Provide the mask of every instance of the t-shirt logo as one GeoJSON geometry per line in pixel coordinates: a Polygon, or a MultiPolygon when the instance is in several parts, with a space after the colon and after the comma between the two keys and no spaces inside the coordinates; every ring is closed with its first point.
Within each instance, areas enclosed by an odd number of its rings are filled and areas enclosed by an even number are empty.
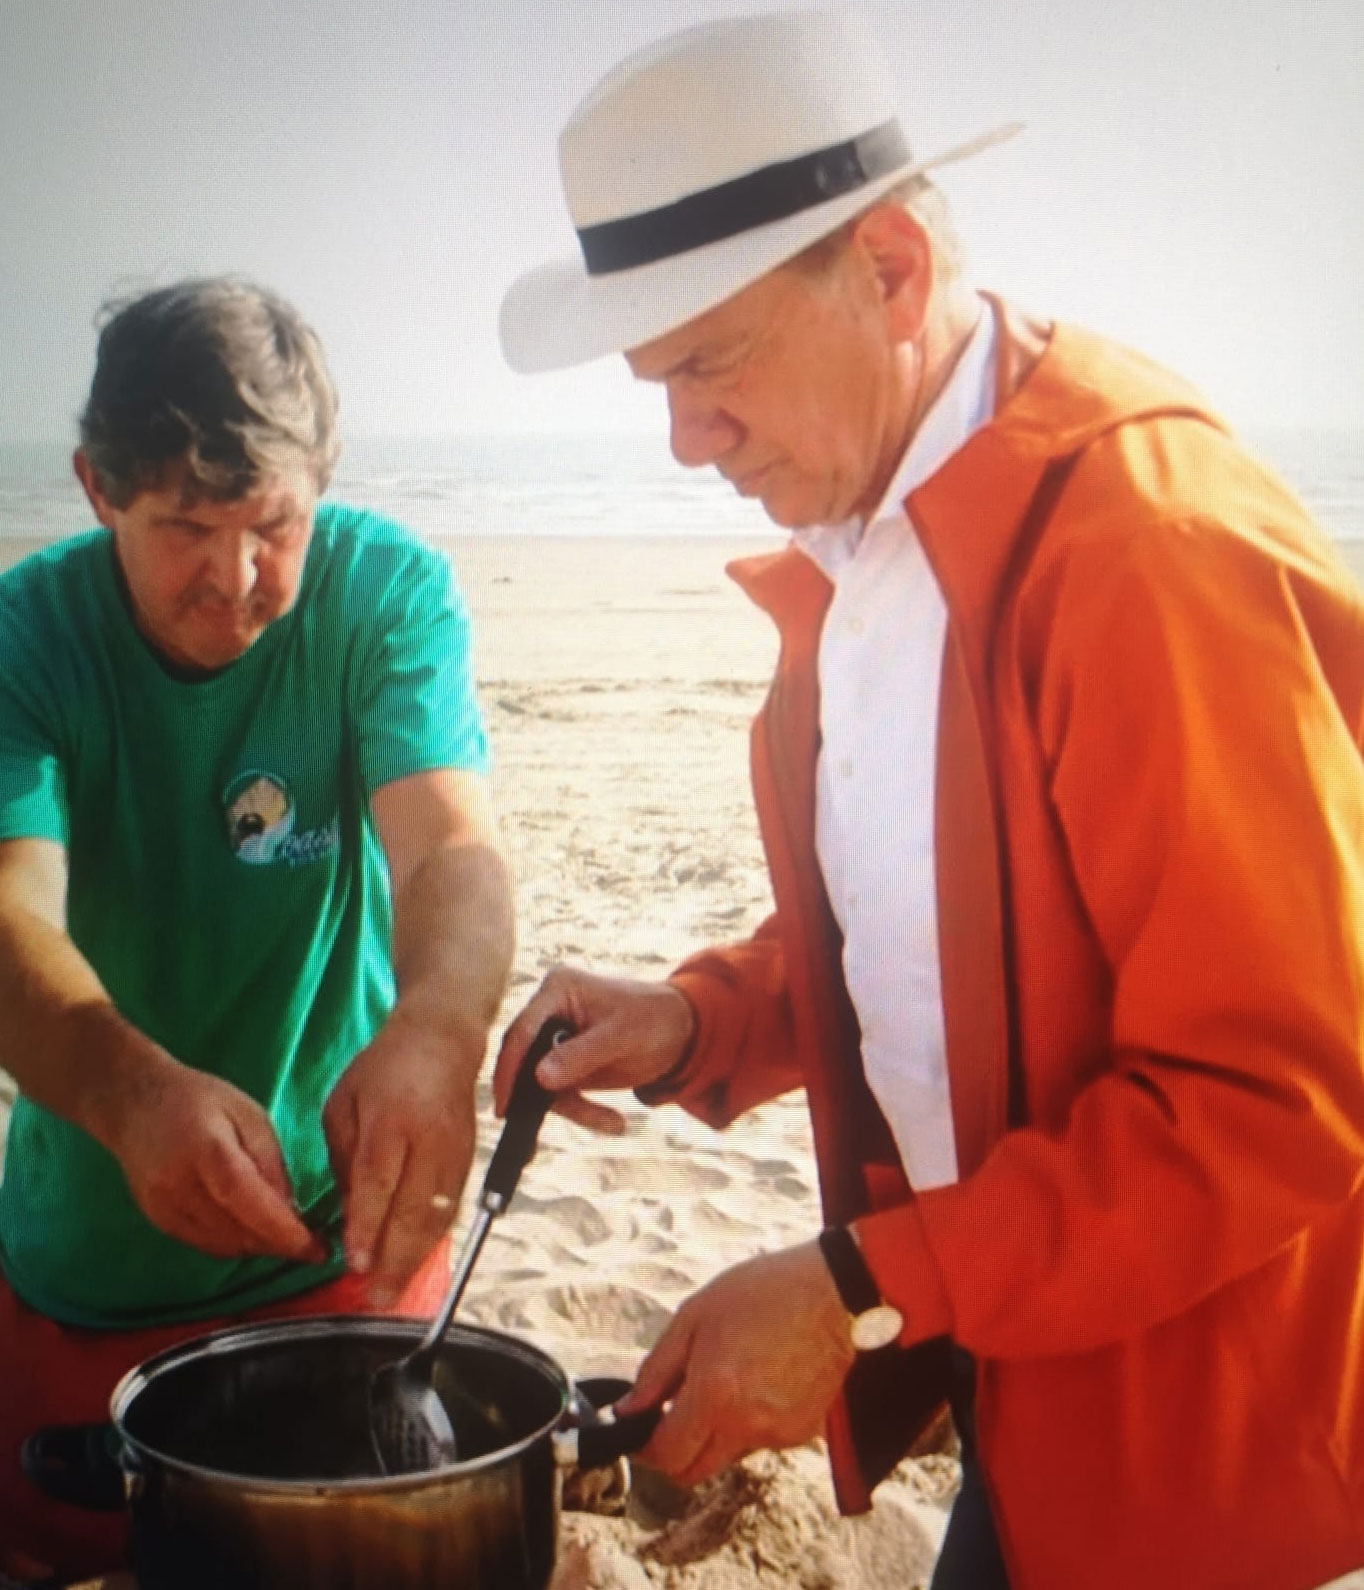
{"type": "Polygon", "coordinates": [[[276,775],[252,770],[241,775],[228,786],[224,799],[228,841],[239,860],[253,864],[268,864],[274,861],[292,831],[294,820],[294,802],[287,784],[276,775]]]}
{"type": "Polygon", "coordinates": [[[254,769],[239,774],[227,785],[222,800],[228,843],[239,861],[254,865],[283,864],[291,868],[316,862],[340,849],[340,831],[337,817],[322,826],[299,832],[295,831],[295,798],[286,780],[276,774],[254,769]]]}

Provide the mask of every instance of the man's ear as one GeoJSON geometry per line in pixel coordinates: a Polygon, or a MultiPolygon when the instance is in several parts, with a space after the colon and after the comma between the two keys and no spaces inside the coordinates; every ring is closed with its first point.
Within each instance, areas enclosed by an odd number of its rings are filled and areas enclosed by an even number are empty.
{"type": "Polygon", "coordinates": [[[895,342],[912,341],[919,337],[925,324],[934,281],[933,257],[930,241],[922,225],[900,205],[888,202],[875,205],[859,219],[852,234],[854,243],[862,248],[874,271],[895,342]]]}
{"type": "Polygon", "coordinates": [[[72,467],[100,524],[109,529],[114,529],[112,520],[113,510],[103,490],[98,472],[82,448],[76,448],[72,458],[72,467]]]}

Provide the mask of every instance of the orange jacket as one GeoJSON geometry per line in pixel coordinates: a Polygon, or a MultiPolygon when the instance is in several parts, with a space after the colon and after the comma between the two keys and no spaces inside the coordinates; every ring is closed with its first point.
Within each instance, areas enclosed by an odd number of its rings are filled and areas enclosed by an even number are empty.
{"type": "Polygon", "coordinates": [[[753,731],[751,770],[777,910],[750,942],[696,956],[674,975],[698,1012],[698,1041],[672,1096],[716,1126],[790,1087],[808,1090],[827,1219],[854,1221],[878,1284],[907,1319],[899,1345],[860,1358],[828,1426],[840,1505],[858,1511],[943,1395],[947,1337],[976,1355],[979,1449],[1014,1590],[1303,1590],[1364,1563],[1364,764],[1364,601],[1327,542],[1287,490],[1252,461],[1175,378],[1083,332],[1057,326],[1030,362],[1027,330],[1001,306],[1002,385],[996,416],[906,502],[948,604],[936,798],[940,949],[960,1183],[914,1195],[861,1072],[856,1028],[813,845],[818,635],[830,592],[824,577],[794,549],[738,563],[730,571],[782,631],[776,676],[753,731]]]}

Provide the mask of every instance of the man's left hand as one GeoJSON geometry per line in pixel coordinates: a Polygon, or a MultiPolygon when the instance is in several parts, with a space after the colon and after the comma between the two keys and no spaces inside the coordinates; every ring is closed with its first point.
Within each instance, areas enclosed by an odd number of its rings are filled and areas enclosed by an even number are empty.
{"type": "Polygon", "coordinates": [[[816,1242],[750,1259],[726,1271],[684,1303],[640,1368],[634,1388],[617,1408],[623,1414],[670,1399],[671,1404],[640,1459],[683,1485],[695,1485],[754,1450],[798,1445],[820,1434],[825,1416],[854,1360],[847,1315],[816,1242]]]}
{"type": "Polygon", "coordinates": [[[370,1299],[378,1308],[390,1304],[452,1223],[473,1156],[476,1134],[474,1083],[478,1065],[451,1055],[447,1037],[427,1031],[395,1014],[372,1042],[354,1058],[327,1101],[322,1117],[333,1169],[345,1199],[344,1245],[350,1269],[370,1277],[370,1299]]]}
{"type": "Polygon", "coordinates": [[[370,1277],[370,1300],[377,1309],[388,1306],[452,1223],[475,1149],[475,1083],[510,965],[513,939],[510,885],[484,780],[470,773],[438,768],[395,780],[374,791],[370,802],[388,866],[393,904],[393,955],[398,1001],[381,1031],[352,1061],[326,1102],[323,1123],[334,1173],[345,1199],[344,1241],[349,1267],[370,1277]]]}

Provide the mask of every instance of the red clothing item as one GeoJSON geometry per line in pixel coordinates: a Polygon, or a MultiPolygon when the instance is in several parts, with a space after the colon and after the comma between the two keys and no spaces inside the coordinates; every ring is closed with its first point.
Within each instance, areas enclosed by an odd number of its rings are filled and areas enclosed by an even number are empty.
{"type": "Polygon", "coordinates": [[[937,756],[937,885],[947,1044],[960,1182],[914,1195],[866,1083],[813,842],[818,717],[817,642],[830,587],[798,551],[744,561],[730,571],[782,630],[778,671],[753,733],[753,780],[777,912],[749,943],[697,956],[674,976],[698,1012],[698,1040],[673,1096],[713,1125],[796,1085],[808,1090],[827,1219],[855,1222],[872,1272],[907,1320],[899,1346],[860,1359],[828,1427],[841,1506],[857,1511],[946,1391],[946,1337],[977,1357],[979,1450],[1013,1590],[1303,1590],[1364,1564],[1364,771],[1364,601],[1336,554],[1290,493],[1247,455],[1174,377],[1083,332],[1058,326],[1044,342],[1001,308],[1001,393],[995,417],[906,502],[949,608],[937,756]]]}
{"type": "Polygon", "coordinates": [[[239,1316],[135,1331],[97,1331],[61,1325],[23,1304],[0,1276],[0,1556],[15,1550],[54,1568],[62,1578],[85,1578],[127,1567],[129,1545],[126,1518],[122,1513],[95,1513],[49,1499],[26,1480],[19,1463],[20,1446],[30,1433],[45,1425],[107,1420],[112,1389],[128,1370],[162,1350],[229,1324],[329,1313],[433,1316],[449,1283],[450,1243],[442,1240],[392,1307],[378,1311],[366,1304],[364,1281],[351,1275],[275,1304],[239,1316]]]}

